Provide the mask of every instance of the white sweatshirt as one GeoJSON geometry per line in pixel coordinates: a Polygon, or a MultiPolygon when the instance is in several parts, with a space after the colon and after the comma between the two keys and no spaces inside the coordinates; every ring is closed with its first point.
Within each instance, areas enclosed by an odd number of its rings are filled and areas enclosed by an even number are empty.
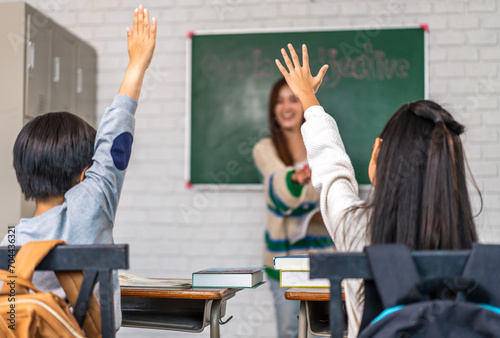
{"type": "MultiPolygon", "coordinates": [[[[308,159],[312,175],[311,179],[314,187],[320,194],[320,207],[325,224],[335,244],[337,251],[342,252],[361,252],[367,242],[366,230],[367,222],[367,213],[363,211],[364,202],[358,197],[358,186],[352,164],[346,152],[335,120],[325,112],[322,106],[312,106],[306,110],[304,115],[306,120],[301,129],[307,151],[308,159]]],[[[360,280],[351,280],[344,285],[348,322],[348,333],[349,338],[357,336],[362,316],[364,303],[363,288],[360,280]]]]}

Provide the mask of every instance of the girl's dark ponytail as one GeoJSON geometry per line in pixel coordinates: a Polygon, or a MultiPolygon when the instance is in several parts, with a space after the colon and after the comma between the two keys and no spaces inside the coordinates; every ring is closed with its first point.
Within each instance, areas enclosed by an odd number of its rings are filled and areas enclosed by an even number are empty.
{"type": "Polygon", "coordinates": [[[373,208],[369,222],[368,232],[373,244],[390,243],[394,242],[403,243],[413,250],[456,249],[469,249],[477,238],[466,181],[466,162],[460,136],[465,128],[439,105],[431,101],[424,100],[403,105],[390,119],[380,137],[385,140],[380,149],[377,164],[376,181],[377,183],[372,202],[368,205],[373,208]]]}
{"type": "Polygon", "coordinates": [[[431,249],[449,249],[458,248],[460,244],[457,236],[453,234],[453,226],[458,223],[457,216],[457,212],[459,201],[458,191],[456,162],[453,149],[452,138],[444,122],[440,119],[434,126],[429,144],[426,174],[424,181],[422,208],[422,221],[421,234],[422,246],[431,249]]]}

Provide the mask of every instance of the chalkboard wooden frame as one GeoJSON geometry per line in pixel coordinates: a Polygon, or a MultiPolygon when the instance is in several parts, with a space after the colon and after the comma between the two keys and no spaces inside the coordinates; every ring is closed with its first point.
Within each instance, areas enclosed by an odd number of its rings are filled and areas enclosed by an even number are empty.
{"type": "MultiPolygon", "coordinates": [[[[366,27],[315,27],[299,29],[295,28],[288,29],[260,29],[238,30],[215,30],[193,31],[188,34],[186,42],[186,102],[185,165],[185,170],[186,188],[192,188],[204,190],[262,190],[262,184],[258,182],[241,184],[228,182],[206,182],[192,181],[192,157],[193,134],[192,130],[193,98],[193,37],[208,37],[216,35],[224,35],[233,36],[250,34],[253,35],[273,33],[308,33],[323,32],[332,33],[348,31],[359,33],[360,32],[368,32],[366,27]]],[[[420,29],[423,33],[423,46],[417,47],[423,49],[423,69],[423,93],[419,99],[428,99],[429,66],[428,49],[428,27],[424,24],[419,25],[405,25],[389,26],[376,29],[379,31],[420,29]]],[[[360,189],[367,190],[370,185],[365,178],[365,182],[360,182],[360,189]]],[[[274,58],[281,58],[278,47],[274,58]]],[[[318,71],[311,66],[313,72],[318,71]]],[[[318,93],[318,96],[321,92],[321,87],[318,93]]],[[[265,100],[267,105],[267,96],[265,100]]],[[[264,112],[267,117],[267,111],[264,112]]]]}

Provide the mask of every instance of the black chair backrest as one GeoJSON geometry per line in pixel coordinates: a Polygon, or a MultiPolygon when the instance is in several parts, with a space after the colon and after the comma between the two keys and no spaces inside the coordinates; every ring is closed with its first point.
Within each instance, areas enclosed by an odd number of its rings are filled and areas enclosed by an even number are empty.
{"type": "MultiPolygon", "coordinates": [[[[330,281],[330,327],[331,337],[336,338],[342,338],[345,330],[344,323],[344,314],[342,302],[341,285],[342,280],[348,278],[357,278],[364,279],[367,285],[373,282],[373,275],[368,263],[365,253],[312,253],[310,256],[310,278],[328,278],[330,281]]],[[[469,251],[415,251],[412,255],[420,275],[421,279],[429,279],[447,276],[461,276],[470,253],[469,251]]],[[[372,306],[378,309],[369,308],[370,304],[366,303],[364,316],[370,316],[378,310],[379,303],[372,306]]],[[[369,292],[376,292],[375,288],[371,287],[369,292]]],[[[366,299],[370,299],[375,295],[371,294],[366,299]]],[[[365,324],[366,320],[361,321],[365,324]]]]}
{"type": "MultiPolygon", "coordinates": [[[[74,313],[78,323],[82,325],[84,317],[88,307],[88,302],[95,285],[99,281],[99,289],[101,312],[102,338],[115,337],[114,316],[114,297],[112,283],[112,269],[129,269],[128,250],[128,244],[121,244],[119,245],[75,245],[59,246],[53,249],[42,261],[35,270],[68,271],[84,271],[85,274],[75,308],[81,310],[74,313]]],[[[6,270],[8,266],[8,258],[9,252],[7,247],[0,247],[0,269],[6,270]]]]}

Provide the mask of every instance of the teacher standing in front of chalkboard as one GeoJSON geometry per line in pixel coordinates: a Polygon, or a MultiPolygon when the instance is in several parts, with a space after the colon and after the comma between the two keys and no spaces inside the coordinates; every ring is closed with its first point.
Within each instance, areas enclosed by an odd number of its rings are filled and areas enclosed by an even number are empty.
{"type": "Polygon", "coordinates": [[[322,221],[320,213],[316,213],[310,222],[304,235],[297,237],[302,220],[310,213],[315,213],[318,209],[319,196],[310,182],[311,172],[308,166],[306,151],[300,128],[304,120],[304,113],[301,102],[292,92],[284,79],[279,79],[272,88],[269,100],[269,116],[270,136],[259,141],[253,148],[254,161],[263,181],[267,208],[267,221],[265,235],[264,262],[274,300],[277,319],[278,338],[290,338],[298,336],[298,326],[299,302],[286,300],[284,296],[286,288],[280,288],[279,277],[279,271],[273,269],[273,257],[280,256],[301,254],[311,251],[333,251],[333,243],[322,221]]]}

